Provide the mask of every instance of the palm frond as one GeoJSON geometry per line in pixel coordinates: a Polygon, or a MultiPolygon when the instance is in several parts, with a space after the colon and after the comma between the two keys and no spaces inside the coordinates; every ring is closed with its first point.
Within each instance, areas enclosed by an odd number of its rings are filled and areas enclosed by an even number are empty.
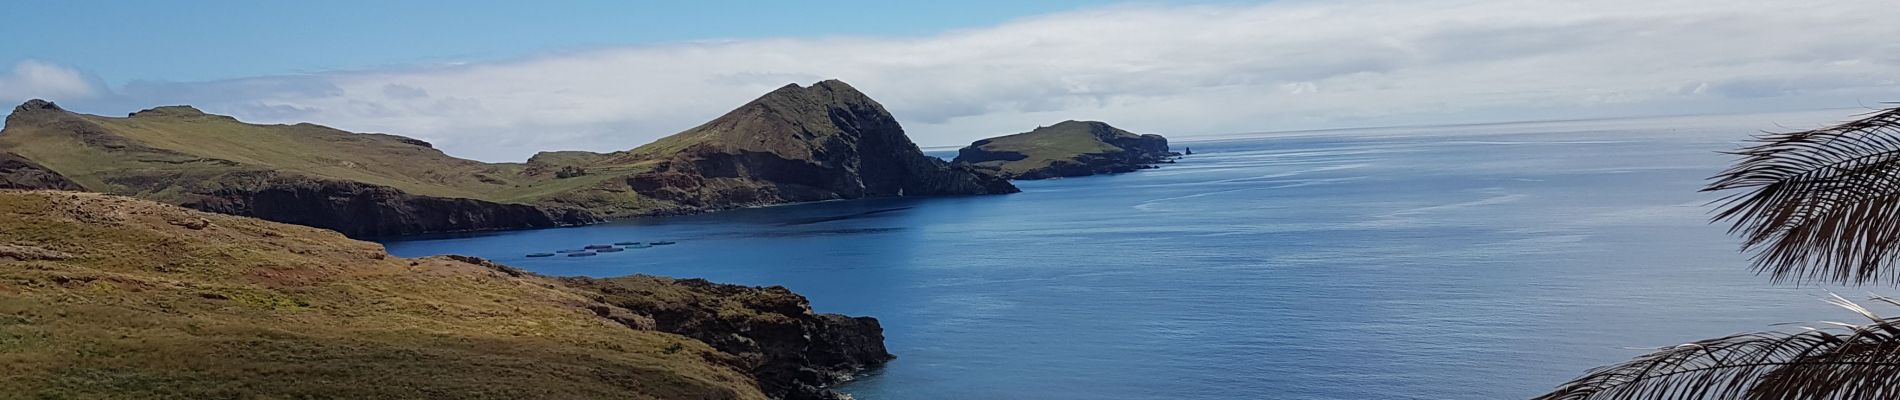
{"type": "MultiPolygon", "coordinates": [[[[1765,332],[1736,335],[1664,348],[1618,365],[1599,368],[1536,399],[1545,400],[1679,399],[1900,399],[1900,318],[1883,318],[1856,304],[1837,297],[1835,303],[1861,314],[1871,322],[1863,324],[1824,323],[1831,326],[1795,332],[1765,332]]],[[[1900,305],[1892,299],[1874,298],[1889,304],[1900,305]]]]}
{"type": "Polygon", "coordinates": [[[1755,251],[1753,260],[1756,271],[1769,274],[1775,281],[1819,281],[1852,284],[1884,281],[1900,285],[1900,273],[1893,265],[1900,254],[1900,106],[1867,114],[1856,120],[1820,129],[1757,136],[1754,144],[1733,153],[1743,158],[1729,169],[1716,176],[1703,191],[1742,191],[1719,199],[1720,209],[1714,219],[1733,223],[1729,232],[1743,235],[1745,251],[1755,251]]]}

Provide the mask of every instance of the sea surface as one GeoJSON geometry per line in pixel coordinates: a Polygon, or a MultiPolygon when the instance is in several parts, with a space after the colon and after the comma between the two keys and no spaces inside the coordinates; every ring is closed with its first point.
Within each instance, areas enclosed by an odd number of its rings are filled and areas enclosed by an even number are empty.
{"type": "Polygon", "coordinates": [[[1883,288],[1777,285],[1751,272],[1735,238],[1707,220],[1713,195],[1696,190],[1732,160],[1723,153],[1754,132],[1804,127],[1851,115],[1847,112],[1662,118],[1318,131],[1176,140],[1196,153],[1163,168],[1120,175],[1024,182],[1020,195],[842,201],[619,222],[588,227],[433,237],[386,243],[397,255],[470,254],[547,274],[599,276],[651,274],[755,285],[782,285],[809,297],[819,311],[881,318],[895,361],[842,388],[860,399],[1502,399],[1535,396],[1593,367],[1630,358],[1648,348],[1739,332],[1793,327],[1772,324],[1856,318],[1821,301],[1830,292],[1858,298],[1883,288]],[[584,258],[524,258],[525,254],[629,240],[675,240],[678,244],[584,258]]]}

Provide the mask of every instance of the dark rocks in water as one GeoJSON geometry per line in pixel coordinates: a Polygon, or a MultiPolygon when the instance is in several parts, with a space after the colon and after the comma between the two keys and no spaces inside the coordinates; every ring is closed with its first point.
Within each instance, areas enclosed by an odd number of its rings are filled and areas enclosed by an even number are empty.
{"type": "Polygon", "coordinates": [[[1054,125],[1018,134],[980,140],[960,150],[954,161],[955,165],[990,171],[1005,178],[1028,180],[1128,172],[1148,168],[1180,155],[1169,150],[1167,139],[1159,135],[1134,133],[1115,128],[1105,123],[1092,121],[1065,121],[1054,125]]]}
{"type": "Polygon", "coordinates": [[[550,209],[528,205],[499,203],[470,199],[412,195],[394,188],[357,182],[280,175],[268,172],[244,174],[229,174],[216,186],[203,191],[188,191],[192,194],[180,205],[201,210],[335,230],[354,238],[373,238],[435,232],[451,232],[554,227],[588,224],[598,220],[587,211],[575,209],[550,209]]]}
{"type": "MultiPolygon", "coordinates": [[[[0,152],[0,189],[43,189],[77,191],[82,189],[78,184],[57,173],[50,170],[43,166],[12,153],[0,152]]],[[[56,107],[49,102],[44,105],[50,107],[56,107]]]]}
{"type": "Polygon", "coordinates": [[[738,366],[755,377],[766,396],[790,400],[834,400],[847,398],[827,388],[864,369],[881,365],[894,357],[885,349],[881,325],[875,318],[813,313],[806,298],[781,287],[751,287],[713,283],[698,279],[675,279],[643,276],[604,279],[562,278],[569,286],[599,293],[599,301],[650,317],[655,329],[698,339],[723,352],[736,355],[738,366]],[[656,285],[686,289],[667,292],[669,301],[658,301],[650,288],[656,285]]]}
{"type": "Polygon", "coordinates": [[[684,212],[795,202],[894,196],[957,195],[1014,193],[1019,190],[1002,178],[954,167],[921,151],[906,135],[896,119],[878,103],[841,81],[829,80],[806,87],[788,84],[710,122],[617,157],[625,160],[660,160],[651,171],[632,176],[626,182],[630,188],[644,196],[676,204],[684,212]]]}

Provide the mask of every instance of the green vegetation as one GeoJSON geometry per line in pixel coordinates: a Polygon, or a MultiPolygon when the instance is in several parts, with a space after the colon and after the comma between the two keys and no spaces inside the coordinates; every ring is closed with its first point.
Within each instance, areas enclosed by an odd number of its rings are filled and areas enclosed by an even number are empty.
{"type": "MultiPolygon", "coordinates": [[[[625,310],[597,301],[600,295],[505,267],[447,257],[408,259],[387,256],[378,244],[350,240],[332,231],[199,212],[99,193],[0,191],[0,377],[0,393],[27,398],[652,398],[760,399],[765,396],[730,356],[685,336],[640,329],[602,315],[628,315],[625,310]]],[[[620,284],[660,298],[689,298],[684,289],[659,279],[635,279],[620,284]]]]}
{"type": "MultiPolygon", "coordinates": [[[[1096,134],[1097,127],[1091,126],[1100,122],[1065,121],[1051,126],[1041,127],[1031,131],[988,139],[973,147],[992,152],[1006,152],[1020,154],[1026,158],[1013,161],[987,161],[974,164],[995,167],[1012,176],[1038,169],[1046,168],[1059,161],[1072,160],[1082,155],[1119,153],[1124,150],[1105,141],[1096,134]]],[[[1111,127],[1115,135],[1136,138],[1140,135],[1111,127]]]]}
{"type": "Polygon", "coordinates": [[[34,115],[12,117],[0,139],[0,148],[33,160],[95,191],[140,196],[174,203],[189,200],[189,194],[231,185],[244,185],[248,176],[263,173],[287,174],[388,186],[416,195],[474,199],[513,204],[583,206],[599,213],[636,213],[651,204],[625,188],[624,177],[651,169],[651,160],[624,160],[609,165],[605,154],[581,152],[544,153],[527,163],[487,163],[451,157],[421,141],[393,135],[353,133],[313,124],[277,125],[248,124],[226,116],[206,114],[182,105],[145,110],[123,118],[78,114],[55,109],[25,111],[34,115]],[[613,201],[601,201],[602,193],[612,193],[613,201]]]}
{"type": "Polygon", "coordinates": [[[1154,134],[1142,135],[1122,130],[1101,122],[1072,120],[1022,133],[980,140],[960,150],[954,162],[963,166],[992,171],[999,176],[1011,179],[1041,179],[1127,172],[1151,167],[1155,164],[1169,162],[1180,154],[1170,151],[1166,138],[1154,134]]]}

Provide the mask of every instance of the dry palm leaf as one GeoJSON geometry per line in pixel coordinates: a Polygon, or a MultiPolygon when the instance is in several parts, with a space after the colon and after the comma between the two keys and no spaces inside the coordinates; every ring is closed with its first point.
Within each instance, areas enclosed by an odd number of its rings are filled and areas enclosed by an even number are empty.
{"type": "MultiPolygon", "coordinates": [[[[1806,329],[1800,332],[1763,332],[1737,335],[1664,348],[1624,363],[1597,369],[1537,399],[1546,400],[1677,399],[1900,399],[1900,318],[1883,318],[1852,302],[1836,297],[1833,302],[1856,312],[1872,322],[1865,324],[1825,323],[1828,327],[1806,329]]],[[[1876,297],[1877,301],[1900,305],[1892,299],[1876,297]]]]}
{"type": "Polygon", "coordinates": [[[1856,284],[1884,281],[1900,285],[1900,273],[1892,266],[1900,252],[1900,107],[1871,113],[1858,120],[1814,130],[1757,136],[1755,144],[1734,153],[1743,157],[1736,165],[1715,177],[1705,191],[1742,190],[1718,201],[1722,206],[1715,219],[1734,223],[1730,231],[1745,236],[1744,249],[1756,251],[1753,259],[1757,272],[1767,273],[1777,281],[1815,281],[1856,284]]]}

